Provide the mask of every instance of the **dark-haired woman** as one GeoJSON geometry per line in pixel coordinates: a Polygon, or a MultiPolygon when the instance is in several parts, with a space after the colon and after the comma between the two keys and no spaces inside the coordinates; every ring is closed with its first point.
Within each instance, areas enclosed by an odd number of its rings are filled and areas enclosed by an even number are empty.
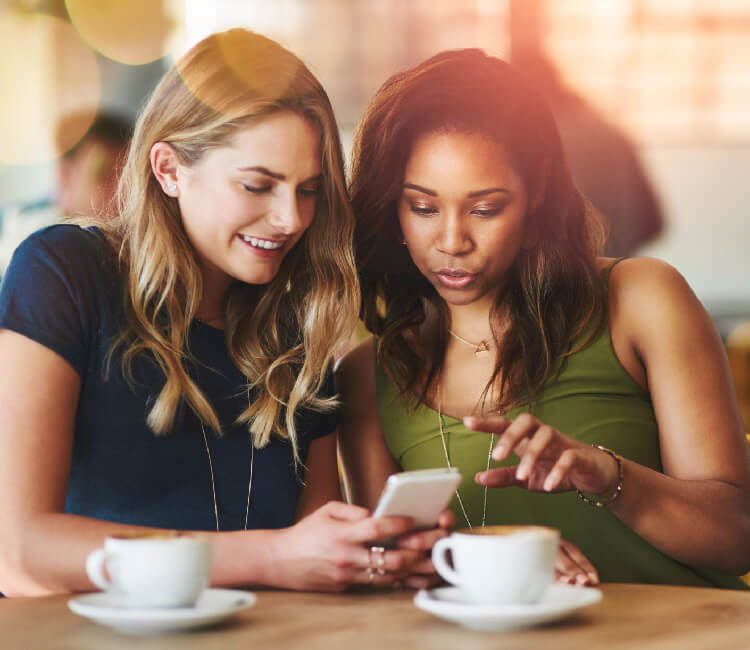
{"type": "Polygon", "coordinates": [[[711,321],[678,271],[654,259],[602,259],[600,229],[570,178],[552,115],[539,96],[511,66],[478,50],[444,52],[388,80],[373,98],[357,133],[353,159],[352,193],[365,325],[376,335],[349,354],[340,367],[346,407],[340,432],[349,488],[356,502],[372,506],[386,476],[395,470],[451,465],[461,467],[465,476],[452,505],[460,526],[529,522],[555,526],[593,562],[602,580],[743,587],[738,576],[750,568],[750,460],[722,346],[711,321]]]}

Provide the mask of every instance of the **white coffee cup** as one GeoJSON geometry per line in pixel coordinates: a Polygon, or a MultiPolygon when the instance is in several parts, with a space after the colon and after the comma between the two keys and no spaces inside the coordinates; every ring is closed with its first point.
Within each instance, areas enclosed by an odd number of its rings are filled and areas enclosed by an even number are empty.
{"type": "Polygon", "coordinates": [[[208,584],[211,564],[211,541],[208,537],[178,532],[158,532],[115,535],[106,538],[103,546],[90,553],[86,562],[86,571],[92,582],[102,590],[117,594],[126,607],[154,608],[192,607],[208,584]]]}
{"type": "Polygon", "coordinates": [[[554,570],[559,542],[559,530],[542,526],[507,525],[480,527],[453,532],[449,537],[438,540],[432,551],[432,560],[436,570],[445,580],[461,588],[471,602],[487,604],[531,604],[539,601],[554,579],[554,570]],[[451,551],[453,566],[448,563],[446,556],[451,551]]]}

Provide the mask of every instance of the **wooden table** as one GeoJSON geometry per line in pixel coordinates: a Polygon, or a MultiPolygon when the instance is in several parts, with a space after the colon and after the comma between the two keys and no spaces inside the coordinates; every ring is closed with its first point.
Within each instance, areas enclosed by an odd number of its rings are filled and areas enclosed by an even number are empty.
{"type": "Polygon", "coordinates": [[[308,594],[260,590],[258,604],[214,628],[155,637],[128,637],[74,615],[67,607],[68,596],[0,600],[0,647],[5,650],[116,650],[137,648],[144,650],[212,650],[292,648],[308,650],[429,649],[462,650],[498,648],[521,649],[586,650],[590,649],[691,650],[750,648],[750,592],[646,585],[604,584],[604,600],[558,623],[521,631],[486,633],[468,631],[433,617],[413,606],[410,592],[359,593],[340,595],[308,594]]]}

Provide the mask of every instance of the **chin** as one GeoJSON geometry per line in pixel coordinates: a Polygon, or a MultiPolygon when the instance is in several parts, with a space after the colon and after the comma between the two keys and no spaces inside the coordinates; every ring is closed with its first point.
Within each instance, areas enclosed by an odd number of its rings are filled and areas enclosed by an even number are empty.
{"type": "Polygon", "coordinates": [[[243,277],[238,277],[237,279],[242,282],[247,284],[258,285],[266,285],[272,282],[276,274],[247,274],[243,277]]]}
{"type": "Polygon", "coordinates": [[[440,289],[436,287],[441,298],[449,305],[461,306],[471,304],[480,298],[480,295],[475,291],[466,291],[450,290],[441,286],[440,289]]]}

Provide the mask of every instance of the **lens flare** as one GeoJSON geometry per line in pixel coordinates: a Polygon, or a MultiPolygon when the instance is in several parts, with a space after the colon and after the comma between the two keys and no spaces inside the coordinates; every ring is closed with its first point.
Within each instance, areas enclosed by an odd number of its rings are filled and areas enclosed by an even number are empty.
{"type": "Polygon", "coordinates": [[[31,164],[47,162],[73,146],[79,141],[94,119],[101,96],[100,77],[95,55],[79,38],[67,22],[48,15],[7,12],[0,15],[0,78],[3,82],[3,100],[0,104],[0,162],[8,164],[31,164]],[[75,113],[80,117],[58,134],[58,126],[65,117],[75,113]]]}
{"type": "Polygon", "coordinates": [[[104,3],[99,0],[66,0],[65,4],[72,23],[81,36],[91,47],[105,56],[116,61],[133,65],[149,63],[166,55],[170,48],[170,41],[175,24],[173,17],[166,11],[162,3],[151,0],[108,0],[104,3]]]}
{"type": "Polygon", "coordinates": [[[213,35],[218,47],[209,48],[204,47],[193,52],[192,58],[184,59],[178,63],[178,70],[185,84],[199,100],[219,113],[227,115],[244,115],[247,109],[247,100],[253,96],[283,97],[297,73],[299,62],[295,57],[280,56],[275,45],[270,41],[248,41],[239,30],[231,30],[213,35]],[[226,70],[226,74],[214,74],[212,70],[226,70]],[[238,93],[241,88],[245,93],[238,93]]]}

